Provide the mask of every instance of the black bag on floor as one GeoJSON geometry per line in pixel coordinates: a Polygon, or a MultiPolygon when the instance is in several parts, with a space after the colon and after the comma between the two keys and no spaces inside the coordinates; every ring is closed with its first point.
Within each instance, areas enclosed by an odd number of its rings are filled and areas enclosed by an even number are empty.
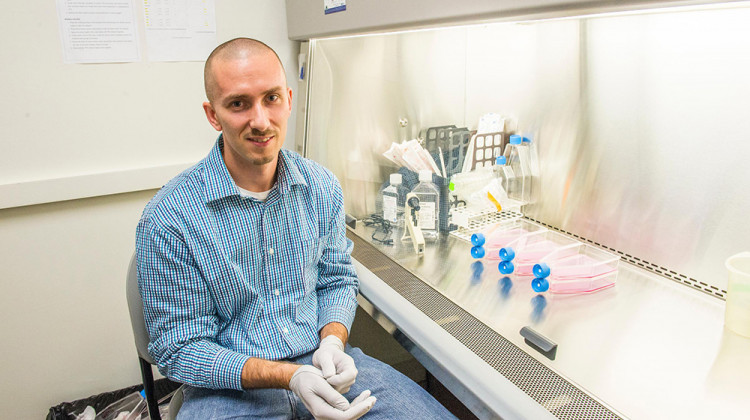
{"type": "MultiPolygon", "coordinates": [[[[97,413],[98,413],[110,404],[123,398],[134,392],[138,392],[143,389],[143,385],[137,385],[114,391],[107,392],[71,402],[64,402],[50,408],[46,418],[48,420],[72,420],[74,413],[82,413],[87,406],[92,406],[97,413]]],[[[155,381],[155,392],[158,400],[169,394],[178,388],[180,384],[164,378],[155,381]]]]}

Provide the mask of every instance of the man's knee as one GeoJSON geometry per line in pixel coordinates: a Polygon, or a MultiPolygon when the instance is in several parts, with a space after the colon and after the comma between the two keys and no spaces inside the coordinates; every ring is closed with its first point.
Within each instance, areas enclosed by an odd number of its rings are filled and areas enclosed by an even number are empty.
{"type": "Polygon", "coordinates": [[[353,398],[365,389],[369,389],[378,400],[372,410],[368,415],[373,418],[403,418],[436,419],[449,419],[454,418],[444,407],[419,385],[392,367],[365,354],[359,348],[352,348],[346,352],[354,359],[359,371],[355,385],[346,397],[353,398]]]}

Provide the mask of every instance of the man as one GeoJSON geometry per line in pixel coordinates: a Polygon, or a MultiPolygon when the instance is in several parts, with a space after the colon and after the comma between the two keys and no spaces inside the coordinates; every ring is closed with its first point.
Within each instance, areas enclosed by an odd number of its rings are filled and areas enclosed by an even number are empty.
{"type": "Polygon", "coordinates": [[[420,387],[391,368],[346,345],[356,306],[358,281],[351,262],[351,242],[345,237],[342,189],[333,175],[321,166],[282,148],[293,99],[280,61],[273,49],[258,41],[241,37],[218,46],[207,60],[204,73],[207,102],[202,104],[209,122],[221,134],[207,158],[170,181],[146,206],[136,233],[139,284],[150,341],[149,350],[163,375],[186,385],[180,419],[279,418],[357,419],[368,412],[368,418],[449,418],[453,417],[420,387]]]}

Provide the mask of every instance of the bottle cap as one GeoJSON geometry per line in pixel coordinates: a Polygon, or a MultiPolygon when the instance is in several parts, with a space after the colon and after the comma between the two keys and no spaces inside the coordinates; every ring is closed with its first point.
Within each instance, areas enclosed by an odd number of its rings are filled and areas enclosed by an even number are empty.
{"type": "Polygon", "coordinates": [[[547,292],[545,291],[549,290],[550,285],[548,280],[544,278],[535,278],[532,282],[532,288],[535,292],[540,293],[547,292]]]}
{"type": "Polygon", "coordinates": [[[510,261],[502,261],[498,264],[498,268],[501,274],[509,274],[513,273],[514,269],[514,264],[510,261]]]}
{"type": "Polygon", "coordinates": [[[390,184],[393,185],[400,185],[402,182],[402,175],[398,173],[395,173],[390,175],[390,184]]]}
{"type": "Polygon", "coordinates": [[[505,165],[507,162],[507,160],[505,156],[497,156],[495,162],[496,165],[505,165]]]}
{"type": "Polygon", "coordinates": [[[499,249],[498,254],[502,261],[511,261],[513,260],[515,256],[515,252],[512,247],[504,247],[499,249]]]}
{"type": "Polygon", "coordinates": [[[548,264],[542,262],[534,265],[532,271],[533,275],[537,278],[545,278],[549,276],[551,272],[551,270],[548,264]]]}
{"type": "Polygon", "coordinates": [[[419,181],[422,182],[432,182],[432,172],[428,170],[422,170],[420,171],[419,172],[419,181]]]}
{"type": "Polygon", "coordinates": [[[510,144],[517,145],[522,143],[522,137],[519,135],[511,135],[509,138],[509,140],[510,144]]]}
{"type": "Polygon", "coordinates": [[[486,240],[484,234],[480,233],[475,233],[471,235],[470,239],[471,243],[475,246],[483,246],[486,240]]]}
{"type": "Polygon", "coordinates": [[[470,249],[471,256],[476,259],[484,258],[486,250],[481,246],[475,246],[470,249]]]}
{"type": "Polygon", "coordinates": [[[533,141],[528,137],[524,137],[526,136],[522,137],[522,142],[525,143],[530,143],[533,141]]]}

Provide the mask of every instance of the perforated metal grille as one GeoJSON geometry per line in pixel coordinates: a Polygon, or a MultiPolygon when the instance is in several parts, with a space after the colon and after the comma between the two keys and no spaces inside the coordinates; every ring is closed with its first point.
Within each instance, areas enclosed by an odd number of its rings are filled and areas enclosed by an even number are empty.
{"type": "Polygon", "coordinates": [[[576,419],[607,420],[621,418],[605,406],[564,379],[464,310],[376,249],[367,241],[348,230],[347,235],[354,243],[353,257],[369,269],[377,271],[378,277],[486,362],[559,419],[576,419]]]}
{"type": "Polygon", "coordinates": [[[524,216],[524,218],[553,230],[563,233],[583,242],[589,243],[618,254],[624,260],[639,267],[693,288],[720,298],[725,300],[726,290],[713,286],[664,267],[647,261],[583,237],[537,220],[524,216]]]}

